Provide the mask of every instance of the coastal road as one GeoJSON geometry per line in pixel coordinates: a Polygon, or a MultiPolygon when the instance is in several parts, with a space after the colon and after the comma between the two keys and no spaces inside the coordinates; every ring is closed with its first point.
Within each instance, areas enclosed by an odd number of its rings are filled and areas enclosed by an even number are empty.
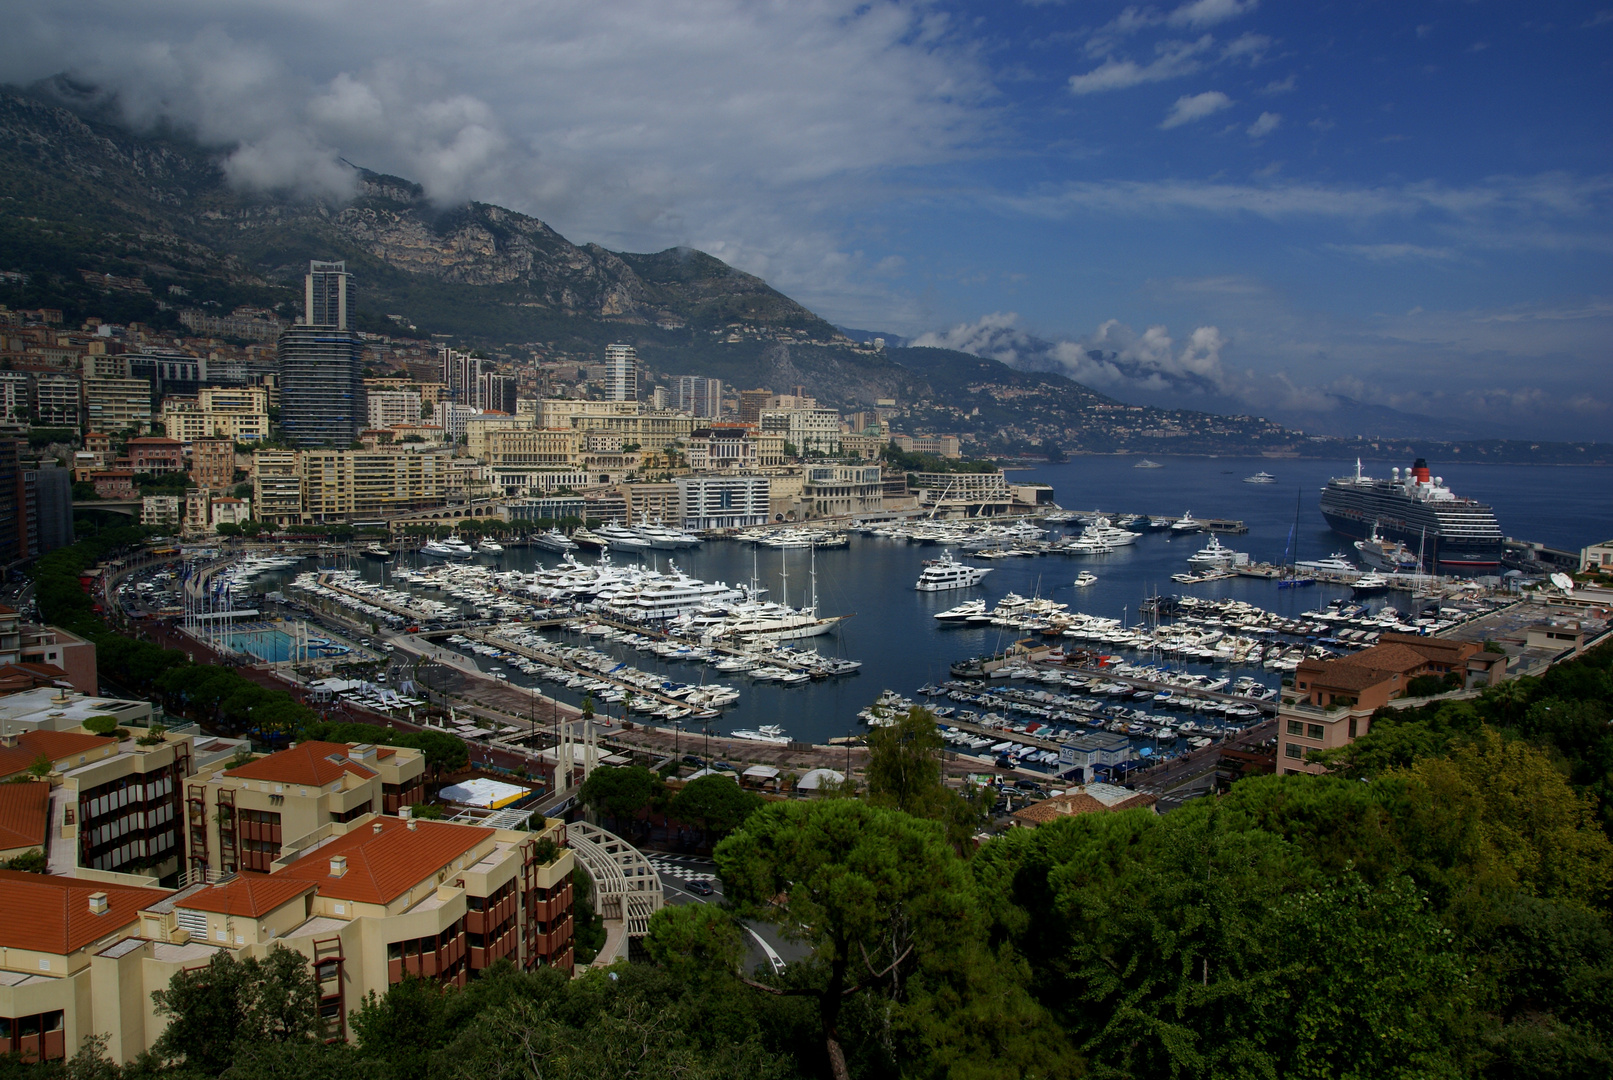
{"type": "MultiPolygon", "coordinates": [[[[643,853],[660,876],[666,901],[671,904],[706,903],[722,904],[723,899],[722,883],[717,877],[715,864],[710,860],[693,856],[669,854],[647,850],[643,853]],[[711,896],[703,896],[689,890],[689,885],[696,881],[709,881],[714,890],[711,896]]],[[[767,963],[777,974],[789,963],[797,962],[809,956],[811,951],[803,943],[785,940],[774,925],[762,922],[740,921],[749,939],[748,969],[767,963]]]]}

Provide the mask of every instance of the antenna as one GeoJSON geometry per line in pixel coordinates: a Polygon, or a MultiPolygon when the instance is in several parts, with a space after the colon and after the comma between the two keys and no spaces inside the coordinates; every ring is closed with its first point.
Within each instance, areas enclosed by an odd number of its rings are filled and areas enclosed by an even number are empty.
{"type": "Polygon", "coordinates": [[[1555,572],[1550,575],[1550,582],[1565,593],[1573,591],[1574,583],[1568,575],[1560,572],[1555,572]]]}

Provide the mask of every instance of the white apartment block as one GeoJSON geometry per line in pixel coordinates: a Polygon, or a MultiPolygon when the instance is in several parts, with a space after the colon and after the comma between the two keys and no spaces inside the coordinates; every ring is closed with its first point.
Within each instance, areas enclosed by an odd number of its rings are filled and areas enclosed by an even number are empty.
{"type": "Polygon", "coordinates": [[[419,392],[386,390],[382,391],[370,390],[366,392],[367,424],[370,429],[381,429],[400,424],[418,424],[422,417],[422,400],[419,392]]]}
{"type": "Polygon", "coordinates": [[[759,425],[763,432],[780,434],[803,455],[812,450],[833,456],[839,452],[841,435],[839,414],[832,408],[800,408],[763,410],[760,414],[759,425]]]}
{"type": "Polygon", "coordinates": [[[755,476],[688,476],[676,478],[673,482],[678,489],[683,528],[694,530],[743,528],[767,523],[769,516],[770,484],[768,478],[755,476]]]}
{"type": "Polygon", "coordinates": [[[638,386],[636,352],[632,346],[620,344],[606,345],[604,388],[607,400],[614,402],[636,402],[638,386]]]}

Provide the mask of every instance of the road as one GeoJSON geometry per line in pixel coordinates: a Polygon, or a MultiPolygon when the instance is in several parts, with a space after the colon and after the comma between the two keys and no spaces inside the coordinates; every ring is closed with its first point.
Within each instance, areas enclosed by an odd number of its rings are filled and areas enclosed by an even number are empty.
{"type": "MultiPolygon", "coordinates": [[[[666,901],[670,904],[705,903],[721,903],[723,899],[722,882],[717,878],[715,865],[711,860],[692,856],[667,854],[651,851],[643,851],[660,876],[666,901]],[[702,896],[687,889],[691,881],[710,881],[715,891],[710,897],[702,896]]],[[[801,943],[784,939],[775,926],[762,922],[742,921],[750,946],[746,967],[769,964],[775,972],[781,972],[786,964],[802,960],[810,955],[810,949],[801,943]]]]}

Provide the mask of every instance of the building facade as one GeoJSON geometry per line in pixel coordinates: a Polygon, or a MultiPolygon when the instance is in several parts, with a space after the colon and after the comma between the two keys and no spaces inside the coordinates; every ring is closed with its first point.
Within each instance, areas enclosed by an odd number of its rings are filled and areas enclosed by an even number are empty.
{"type": "Polygon", "coordinates": [[[636,351],[632,346],[621,344],[606,345],[605,356],[604,390],[606,399],[613,402],[632,402],[638,399],[638,377],[636,351]]]}
{"type": "Polygon", "coordinates": [[[281,427],[288,442],[297,447],[345,447],[354,443],[366,420],[361,370],[362,341],[348,327],[349,279],[343,262],[312,262],[305,278],[305,306],[303,324],[286,329],[276,341],[281,427]]]}
{"type": "Polygon", "coordinates": [[[716,419],[721,417],[723,385],[721,380],[697,376],[679,376],[675,385],[672,407],[680,411],[687,412],[697,418],[716,419]]]}
{"type": "Polygon", "coordinates": [[[705,476],[677,477],[673,482],[678,491],[683,528],[693,530],[724,529],[738,529],[766,523],[769,519],[770,484],[765,476],[705,476]]]}

